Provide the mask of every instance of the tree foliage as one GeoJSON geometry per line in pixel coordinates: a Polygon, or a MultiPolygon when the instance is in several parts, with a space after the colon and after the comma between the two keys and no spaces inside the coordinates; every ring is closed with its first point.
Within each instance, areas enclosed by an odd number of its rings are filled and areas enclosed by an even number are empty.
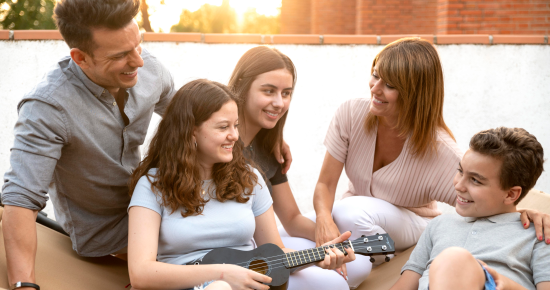
{"type": "MultiPolygon", "coordinates": [[[[239,20],[235,11],[230,5],[228,0],[224,0],[220,6],[208,4],[204,4],[196,12],[191,12],[187,10],[183,10],[181,14],[179,23],[171,27],[172,32],[228,33],[246,33],[275,34],[279,33],[280,27],[280,16],[266,16],[257,13],[255,9],[250,9],[245,12],[242,18],[239,20]]],[[[56,0],[0,0],[0,29],[12,29],[16,30],[33,29],[56,29],[55,23],[52,17],[56,0]]],[[[147,31],[152,31],[150,26],[148,8],[146,0],[141,0],[142,4],[140,26],[147,31]]],[[[163,0],[160,3],[165,4],[163,0]]]]}
{"type": "Polygon", "coordinates": [[[224,0],[221,6],[206,4],[202,5],[197,11],[191,12],[188,10],[183,10],[181,14],[179,23],[171,27],[171,32],[190,32],[213,33],[250,33],[273,34],[279,33],[280,16],[266,16],[257,13],[255,9],[250,9],[245,12],[241,23],[239,23],[234,9],[230,7],[229,0],[224,0]]]}
{"type": "Polygon", "coordinates": [[[55,4],[55,0],[0,0],[0,29],[12,29],[16,30],[33,29],[56,29],[55,23],[52,17],[55,4]]]}
{"type": "Polygon", "coordinates": [[[214,33],[228,33],[235,32],[237,19],[234,9],[229,6],[229,0],[223,0],[222,5],[218,6],[209,4],[204,4],[196,12],[191,12],[188,10],[183,10],[181,15],[179,23],[171,27],[171,32],[191,32],[214,33]]]}
{"type": "Polygon", "coordinates": [[[268,16],[257,13],[255,8],[250,8],[245,12],[243,16],[243,20],[239,32],[244,33],[270,34],[278,34],[280,30],[280,13],[276,16],[268,16]]]}

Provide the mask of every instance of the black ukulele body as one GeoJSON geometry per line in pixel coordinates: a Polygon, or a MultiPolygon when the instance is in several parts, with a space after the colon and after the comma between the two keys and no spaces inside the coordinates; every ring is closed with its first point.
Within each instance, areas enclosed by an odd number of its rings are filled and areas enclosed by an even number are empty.
{"type": "Polygon", "coordinates": [[[218,248],[211,251],[203,257],[199,264],[232,264],[241,266],[268,276],[272,278],[272,282],[267,284],[273,290],[286,290],[288,286],[288,281],[291,270],[285,267],[281,258],[284,254],[283,250],[273,244],[265,244],[251,251],[243,251],[227,248],[218,248]]]}

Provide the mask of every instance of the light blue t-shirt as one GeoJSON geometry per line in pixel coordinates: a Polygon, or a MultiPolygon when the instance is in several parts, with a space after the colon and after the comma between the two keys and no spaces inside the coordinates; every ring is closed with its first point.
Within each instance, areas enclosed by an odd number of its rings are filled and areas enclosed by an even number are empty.
{"type": "MultiPolygon", "coordinates": [[[[183,218],[179,209],[170,214],[170,210],[161,205],[162,199],[151,190],[151,184],[145,176],[141,177],[136,186],[128,209],[133,206],[140,206],[153,210],[161,216],[157,260],[161,262],[182,265],[201,257],[214,248],[225,247],[241,250],[253,250],[252,240],[255,229],[255,217],[261,215],[270,208],[273,202],[268,189],[259,172],[254,168],[254,172],[258,177],[258,184],[255,186],[248,202],[244,203],[239,203],[233,200],[229,200],[222,203],[213,197],[206,203],[202,214],[190,216],[183,218]]],[[[203,189],[208,192],[210,186],[210,197],[215,195],[215,186],[209,180],[204,182],[203,189]]],[[[156,169],[152,169],[148,172],[154,176],[156,169]]]]}

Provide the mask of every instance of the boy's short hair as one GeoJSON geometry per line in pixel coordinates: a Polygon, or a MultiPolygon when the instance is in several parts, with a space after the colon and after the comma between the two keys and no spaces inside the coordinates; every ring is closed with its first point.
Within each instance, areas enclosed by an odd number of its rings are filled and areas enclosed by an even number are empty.
{"type": "Polygon", "coordinates": [[[500,127],[498,128],[481,131],[473,136],[470,141],[470,149],[482,154],[487,155],[502,161],[500,173],[500,185],[502,189],[508,189],[514,186],[521,186],[522,190],[520,197],[515,201],[516,206],[526,194],[532,189],[543,170],[543,165],[544,159],[543,148],[534,135],[521,128],[512,128],[500,127]]]}
{"type": "Polygon", "coordinates": [[[54,17],[57,26],[65,41],[70,48],[77,48],[93,56],[93,52],[95,48],[92,31],[93,28],[106,28],[114,30],[122,28],[129,24],[139,11],[140,4],[140,0],[59,0],[54,9],[54,17]]]}

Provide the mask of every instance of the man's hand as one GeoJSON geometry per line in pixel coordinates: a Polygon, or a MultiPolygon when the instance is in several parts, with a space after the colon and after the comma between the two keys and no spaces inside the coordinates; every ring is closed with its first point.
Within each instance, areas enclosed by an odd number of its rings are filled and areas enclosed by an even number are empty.
{"type": "Polygon", "coordinates": [[[292,157],[289,146],[283,139],[282,148],[280,149],[277,145],[275,148],[274,155],[278,162],[283,165],[282,174],[286,174],[288,171],[292,162],[292,157]]]}
{"type": "Polygon", "coordinates": [[[522,212],[520,218],[523,225],[526,229],[530,227],[530,222],[533,222],[535,228],[537,239],[541,241],[544,239],[546,244],[550,244],[550,215],[531,209],[520,209],[517,211],[522,212]]]}

